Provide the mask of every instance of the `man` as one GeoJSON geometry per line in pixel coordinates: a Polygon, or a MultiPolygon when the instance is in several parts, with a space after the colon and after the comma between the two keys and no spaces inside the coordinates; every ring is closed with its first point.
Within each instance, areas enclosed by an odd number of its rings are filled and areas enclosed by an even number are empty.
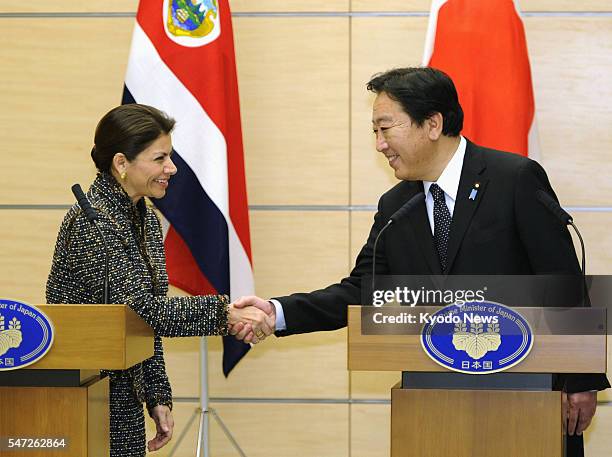
{"type": "MultiPolygon", "coordinates": [[[[420,191],[427,197],[409,215],[388,228],[377,244],[376,273],[384,275],[496,275],[581,274],[569,231],[536,199],[536,191],[542,190],[555,197],[543,167],[532,160],[513,154],[483,148],[460,136],[464,116],[453,82],[445,73],[432,68],[403,68],[376,75],[366,87],[377,94],[373,107],[372,121],[377,150],[385,155],[400,182],[381,197],[371,231],[350,275],[339,283],[311,293],[298,293],[268,301],[255,297],[242,297],[235,306],[256,306],[266,311],[278,336],[340,328],[347,325],[347,305],[361,303],[362,278],[372,272],[374,239],[393,213],[420,191]]],[[[564,378],[569,406],[569,434],[581,435],[592,419],[596,405],[596,391],[610,387],[604,375],[578,375],[564,378]]],[[[266,336],[267,332],[238,324],[231,330],[238,338],[256,342],[266,336]]],[[[582,436],[574,439],[576,450],[567,454],[573,456],[582,455],[582,436]]]]}

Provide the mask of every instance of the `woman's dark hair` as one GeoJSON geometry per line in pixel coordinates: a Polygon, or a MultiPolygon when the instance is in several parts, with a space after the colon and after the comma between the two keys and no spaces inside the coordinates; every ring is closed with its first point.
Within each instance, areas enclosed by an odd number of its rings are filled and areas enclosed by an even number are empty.
{"type": "Polygon", "coordinates": [[[447,136],[458,136],[463,128],[463,111],[459,103],[457,92],[453,82],[449,76],[442,71],[429,67],[412,67],[394,69],[374,76],[367,84],[367,89],[377,94],[384,93],[401,105],[403,109],[418,126],[422,126],[424,121],[439,111],[443,118],[443,128],[442,133],[447,136]]]}
{"type": "Polygon", "coordinates": [[[138,154],[148,147],[162,134],[170,134],[175,124],[175,120],[171,118],[161,111],[153,107],[140,104],[125,104],[117,107],[108,112],[99,122],[96,128],[94,140],[94,146],[91,152],[91,156],[98,170],[110,173],[113,157],[118,153],[123,153],[129,162],[134,160],[138,154]]]}

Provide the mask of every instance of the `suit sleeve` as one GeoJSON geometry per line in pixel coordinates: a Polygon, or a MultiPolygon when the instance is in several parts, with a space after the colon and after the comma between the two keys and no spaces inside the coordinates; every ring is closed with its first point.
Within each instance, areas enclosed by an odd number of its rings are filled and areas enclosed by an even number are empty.
{"type": "Polygon", "coordinates": [[[172,390],[168,378],[165,365],[162,341],[161,337],[156,336],[154,339],[154,356],[144,361],[143,362],[143,370],[145,386],[145,398],[148,412],[150,416],[152,410],[155,406],[162,405],[169,406],[172,410],[172,390]]]}
{"type": "MultiPolygon", "coordinates": [[[[515,209],[518,228],[522,243],[526,249],[533,272],[540,275],[551,274],[581,275],[581,271],[569,230],[546,208],[537,200],[536,195],[537,190],[543,190],[558,201],[544,170],[537,162],[531,160],[524,163],[519,172],[515,196],[515,209]]],[[[580,392],[592,390],[601,390],[611,387],[605,374],[566,374],[561,376],[561,383],[559,387],[570,393],[580,392]]]]}
{"type": "MultiPolygon", "coordinates": [[[[227,333],[227,315],[228,297],[221,295],[213,295],[186,297],[169,297],[153,294],[135,269],[119,234],[114,230],[111,222],[102,220],[100,225],[106,239],[109,252],[109,272],[111,288],[110,301],[127,305],[152,327],[156,335],[168,337],[215,335],[227,333]]],[[[102,297],[103,281],[102,274],[104,262],[104,246],[99,235],[91,223],[79,215],[70,230],[73,235],[68,241],[68,265],[78,283],[86,290],[92,291],[93,296],[102,297]]]]}
{"type": "MultiPolygon", "coordinates": [[[[276,333],[277,336],[286,336],[294,334],[338,329],[347,326],[347,306],[352,305],[358,305],[362,303],[361,288],[362,282],[366,277],[370,278],[372,270],[372,257],[374,240],[386,222],[383,209],[383,197],[379,202],[378,209],[366,243],[361,250],[356,260],[355,266],[349,276],[336,283],[325,288],[308,293],[297,293],[287,296],[274,298],[280,302],[283,308],[287,329],[276,333]]],[[[384,254],[384,234],[379,241],[377,248],[377,261],[376,268],[377,274],[385,274],[389,271],[384,254]]]]}

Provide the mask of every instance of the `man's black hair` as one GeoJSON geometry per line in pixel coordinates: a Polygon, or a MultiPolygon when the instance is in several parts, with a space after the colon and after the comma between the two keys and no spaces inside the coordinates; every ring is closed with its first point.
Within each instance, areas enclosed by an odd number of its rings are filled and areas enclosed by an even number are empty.
{"type": "Polygon", "coordinates": [[[442,71],[429,67],[409,67],[395,69],[375,75],[367,84],[367,89],[377,94],[384,93],[392,99],[400,103],[403,109],[418,126],[422,126],[424,121],[438,112],[443,116],[443,134],[452,137],[460,135],[463,125],[463,111],[459,103],[457,92],[453,82],[449,76],[442,71]]]}

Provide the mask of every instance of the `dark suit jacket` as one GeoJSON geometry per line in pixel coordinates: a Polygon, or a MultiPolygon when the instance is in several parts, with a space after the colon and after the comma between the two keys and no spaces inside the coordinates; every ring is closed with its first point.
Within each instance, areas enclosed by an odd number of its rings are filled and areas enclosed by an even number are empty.
{"type": "MultiPolygon", "coordinates": [[[[480,147],[468,141],[450,231],[447,268],[442,272],[435,248],[424,201],[405,218],[388,228],[378,243],[376,273],[382,275],[437,275],[441,274],[488,275],[580,274],[580,268],[569,232],[535,197],[537,189],[542,189],[556,198],[544,169],[535,161],[516,155],[480,147]],[[470,200],[469,195],[477,182],[479,189],[475,200],[470,200]]],[[[347,325],[347,305],[361,303],[361,278],[371,276],[374,239],[391,215],[413,196],[424,189],[421,181],[402,181],[381,197],[368,239],[357,258],[355,266],[349,276],[338,283],[310,293],[299,293],[277,298],[282,304],[287,326],[287,331],[276,332],[278,336],[317,331],[338,329],[347,325]]],[[[610,387],[604,375],[580,375],[566,380],[567,391],[574,392],[610,387]]]]}

